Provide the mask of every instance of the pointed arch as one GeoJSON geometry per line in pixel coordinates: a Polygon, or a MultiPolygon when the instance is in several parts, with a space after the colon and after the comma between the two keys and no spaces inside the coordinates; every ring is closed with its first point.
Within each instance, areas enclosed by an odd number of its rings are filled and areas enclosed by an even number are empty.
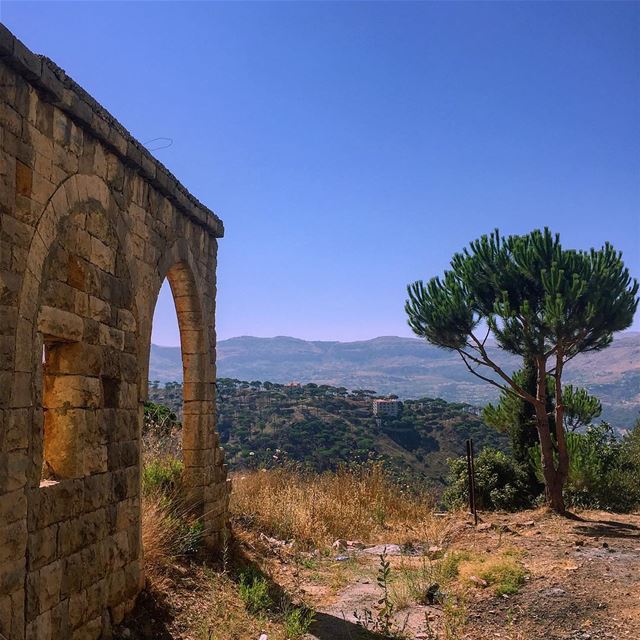
{"type": "Polygon", "coordinates": [[[141,338],[144,342],[140,349],[142,356],[140,383],[143,397],[148,397],[148,372],[151,341],[152,318],[162,283],[166,278],[169,283],[176,311],[180,336],[183,371],[183,401],[182,444],[184,467],[184,484],[187,490],[188,498],[196,512],[204,516],[207,512],[206,488],[210,485],[215,464],[218,441],[215,429],[215,371],[211,349],[210,335],[213,330],[213,306],[208,304],[208,298],[204,293],[200,282],[202,278],[188,243],[184,240],[177,240],[164,254],[156,275],[153,294],[148,299],[148,306],[141,338]]]}

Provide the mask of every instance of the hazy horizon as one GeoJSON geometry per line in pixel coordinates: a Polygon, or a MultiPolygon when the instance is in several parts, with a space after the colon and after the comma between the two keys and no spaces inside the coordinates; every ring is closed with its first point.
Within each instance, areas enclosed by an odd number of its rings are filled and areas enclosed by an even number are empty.
{"type": "MultiPolygon", "coordinates": [[[[391,334],[375,336],[371,338],[355,339],[351,340],[302,338],[292,335],[280,335],[262,336],[245,334],[223,338],[218,338],[217,342],[222,342],[237,339],[245,338],[266,339],[264,340],[283,338],[299,340],[306,342],[332,342],[339,343],[366,342],[383,338],[391,338],[412,339],[422,342],[426,342],[424,338],[411,335],[406,336],[402,336],[391,334]]],[[[631,328],[626,330],[615,333],[614,338],[629,334],[640,334],[640,329],[631,328]]],[[[152,344],[158,347],[175,348],[181,347],[179,343],[169,344],[162,344],[157,342],[152,339],[152,344]]]]}

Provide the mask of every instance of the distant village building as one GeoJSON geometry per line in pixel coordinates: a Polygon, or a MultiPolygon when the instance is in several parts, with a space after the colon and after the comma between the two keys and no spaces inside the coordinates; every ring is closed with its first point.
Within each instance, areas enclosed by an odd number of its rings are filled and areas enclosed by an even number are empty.
{"type": "Polygon", "coordinates": [[[401,408],[401,401],[397,399],[374,399],[372,405],[373,415],[376,417],[396,417],[399,415],[401,408]]]}

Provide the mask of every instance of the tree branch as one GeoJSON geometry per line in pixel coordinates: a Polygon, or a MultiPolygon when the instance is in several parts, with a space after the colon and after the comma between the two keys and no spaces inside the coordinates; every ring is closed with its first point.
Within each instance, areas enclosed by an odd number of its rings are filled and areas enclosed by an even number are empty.
{"type": "Polygon", "coordinates": [[[506,393],[512,394],[520,397],[514,390],[509,387],[504,386],[493,380],[489,378],[478,373],[477,370],[470,366],[466,358],[468,357],[477,362],[481,365],[486,366],[481,362],[471,356],[465,352],[461,349],[457,349],[458,352],[465,365],[470,372],[477,377],[484,381],[489,383],[506,393]]]}
{"type": "Polygon", "coordinates": [[[497,365],[490,359],[483,345],[472,332],[469,334],[477,346],[473,348],[481,354],[482,360],[471,358],[479,364],[486,366],[494,370],[514,391],[518,396],[532,404],[536,403],[537,399],[518,385],[497,365]]]}

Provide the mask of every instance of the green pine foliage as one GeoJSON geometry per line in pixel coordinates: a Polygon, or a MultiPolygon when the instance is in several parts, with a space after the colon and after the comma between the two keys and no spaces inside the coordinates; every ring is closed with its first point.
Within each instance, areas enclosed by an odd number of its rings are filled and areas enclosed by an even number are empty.
{"type": "Polygon", "coordinates": [[[405,306],[409,324],[415,333],[435,345],[458,353],[469,372],[498,387],[505,393],[514,394],[534,407],[541,450],[543,475],[551,508],[562,514],[565,509],[562,490],[568,476],[569,462],[566,448],[562,396],[563,366],[579,353],[602,350],[611,344],[613,333],[630,327],[638,304],[638,282],[631,277],[619,253],[608,242],[599,250],[582,251],[563,248],[558,235],[545,228],[528,234],[502,237],[498,230],[475,241],[451,259],[451,269],[427,282],[417,281],[407,287],[408,297],[405,306]],[[504,351],[520,356],[536,370],[536,394],[521,386],[508,371],[502,370],[485,348],[490,335],[504,351]],[[546,379],[553,374],[557,425],[551,425],[547,411],[546,379]]]}

